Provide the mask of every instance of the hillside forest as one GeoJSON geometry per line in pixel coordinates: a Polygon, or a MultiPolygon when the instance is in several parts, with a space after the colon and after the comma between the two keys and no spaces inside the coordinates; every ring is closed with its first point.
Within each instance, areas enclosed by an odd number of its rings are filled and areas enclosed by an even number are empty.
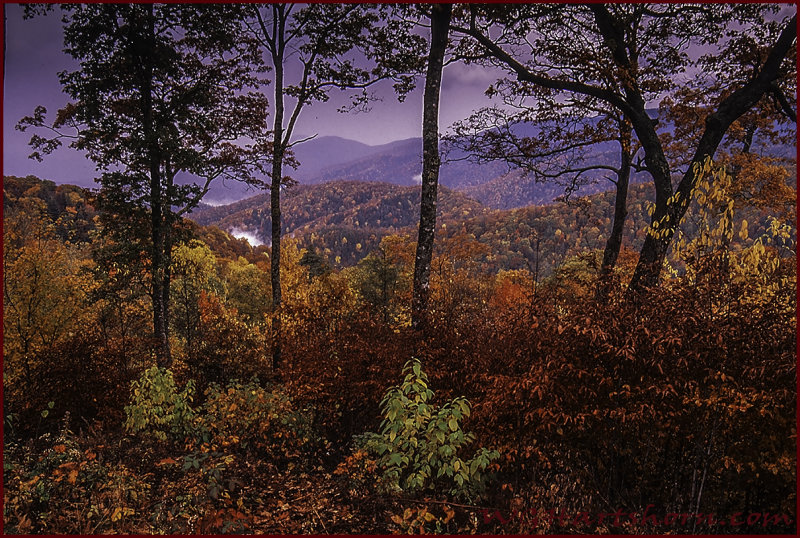
{"type": "Polygon", "coordinates": [[[77,62],[57,75],[67,100],[59,110],[19,110],[16,129],[30,136],[31,159],[42,161],[57,151],[79,150],[97,168],[92,189],[29,175],[3,177],[3,531],[9,534],[792,534],[797,531],[796,218],[796,15],[793,7],[770,4],[101,4],[25,5],[25,18],[63,16],[64,52],[77,62]],[[339,94],[349,98],[342,114],[367,114],[385,98],[370,92],[380,86],[394,99],[422,98],[421,136],[375,147],[340,137],[298,136],[297,122],[339,94]],[[486,89],[487,105],[452,125],[439,125],[440,106],[455,90],[442,77],[459,66],[503,73],[486,89]]]}

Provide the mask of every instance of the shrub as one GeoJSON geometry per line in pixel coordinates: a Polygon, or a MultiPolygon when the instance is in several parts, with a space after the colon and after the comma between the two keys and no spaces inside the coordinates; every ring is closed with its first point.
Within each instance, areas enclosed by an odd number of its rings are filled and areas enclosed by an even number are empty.
{"type": "Polygon", "coordinates": [[[151,433],[157,440],[166,440],[168,435],[178,438],[184,437],[192,432],[195,412],[191,407],[194,390],[194,382],[190,379],[182,391],[178,392],[171,370],[154,366],[144,372],[140,378],[132,382],[132,403],[125,407],[126,418],[125,427],[127,431],[133,433],[144,431],[151,433]]]}
{"type": "Polygon", "coordinates": [[[267,390],[258,384],[256,378],[245,384],[235,380],[222,387],[213,383],[205,392],[206,400],[203,406],[200,423],[205,441],[215,448],[259,451],[275,459],[281,459],[299,456],[301,449],[307,446],[314,438],[311,426],[312,418],[309,412],[297,410],[288,396],[277,388],[267,390]]]}
{"type": "Polygon", "coordinates": [[[10,534],[111,533],[131,533],[142,532],[132,525],[146,513],[145,503],[151,486],[124,465],[107,463],[91,449],[85,449],[79,445],[78,438],[67,428],[66,419],[58,435],[43,434],[36,443],[44,447],[40,454],[33,450],[31,445],[23,446],[11,444],[4,444],[4,530],[10,534]]]}
{"type": "Polygon", "coordinates": [[[34,436],[41,431],[40,426],[50,429],[56,427],[55,422],[68,412],[75,418],[90,422],[94,420],[118,424],[127,398],[123,391],[119,391],[118,387],[128,385],[131,379],[127,368],[106,351],[96,328],[91,326],[61,339],[53,345],[39,349],[27,356],[28,363],[26,367],[12,361],[4,363],[4,396],[6,412],[18,413],[19,418],[17,435],[24,437],[34,436]],[[39,424],[40,412],[52,400],[58,405],[50,412],[47,423],[39,424]]]}
{"type": "Polygon", "coordinates": [[[378,464],[391,488],[412,492],[447,487],[451,495],[473,497],[484,491],[487,468],[492,461],[499,457],[499,452],[482,448],[470,459],[466,461],[459,456],[463,447],[474,439],[473,434],[465,434],[461,427],[461,421],[470,416],[470,403],[464,398],[457,398],[439,407],[430,404],[434,394],[428,387],[428,380],[419,360],[415,359],[406,363],[403,370],[405,377],[402,385],[390,388],[382,402],[384,419],[381,424],[382,432],[366,434],[362,440],[365,450],[378,456],[378,464]]]}
{"type": "Polygon", "coordinates": [[[199,318],[197,346],[189,350],[190,355],[187,361],[192,375],[196,377],[202,388],[211,382],[224,383],[233,379],[245,379],[270,373],[271,368],[269,359],[270,345],[268,334],[262,326],[250,325],[240,319],[236,310],[225,307],[216,295],[202,291],[198,300],[199,318]]]}

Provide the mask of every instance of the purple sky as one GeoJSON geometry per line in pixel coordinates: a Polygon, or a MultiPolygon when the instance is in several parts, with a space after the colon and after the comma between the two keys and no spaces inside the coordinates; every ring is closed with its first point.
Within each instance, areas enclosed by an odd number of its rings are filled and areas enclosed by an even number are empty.
{"type": "MultiPolygon", "coordinates": [[[[26,158],[30,151],[27,143],[31,134],[16,131],[14,127],[21,117],[31,114],[36,105],[44,105],[51,114],[67,102],[67,96],[61,92],[57,74],[60,70],[76,68],[76,62],[62,52],[61,12],[57,9],[46,16],[23,21],[21,7],[17,4],[5,4],[6,47],[5,52],[3,150],[3,174],[22,176],[32,174],[44,179],[90,186],[95,173],[93,165],[77,152],[68,148],[59,149],[40,163],[26,158]]],[[[381,144],[396,140],[420,136],[422,111],[422,78],[417,89],[402,103],[398,103],[388,82],[375,87],[375,93],[383,99],[373,104],[370,113],[339,114],[336,109],[348,102],[345,93],[333,91],[329,103],[318,103],[305,108],[296,129],[298,137],[314,134],[340,136],[372,145],[381,144]]],[[[482,92],[497,78],[498,72],[491,72],[479,67],[454,64],[444,68],[439,127],[444,130],[452,123],[469,115],[473,109],[490,104],[482,92]]]]}

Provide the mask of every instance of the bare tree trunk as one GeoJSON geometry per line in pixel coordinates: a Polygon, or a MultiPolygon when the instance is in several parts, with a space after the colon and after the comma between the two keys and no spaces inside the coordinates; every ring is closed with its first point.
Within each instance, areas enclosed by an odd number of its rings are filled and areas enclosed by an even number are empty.
{"type": "Polygon", "coordinates": [[[625,223],[627,215],[627,198],[632,164],[631,145],[631,138],[632,128],[629,122],[623,119],[620,123],[620,137],[619,141],[621,146],[620,154],[621,160],[617,176],[615,197],[614,214],[611,232],[605,246],[600,272],[597,297],[601,300],[606,298],[610,294],[612,283],[612,273],[617,261],[621,248],[625,223]]]}
{"type": "Polygon", "coordinates": [[[412,307],[412,328],[422,330],[427,310],[429,295],[429,284],[436,218],[436,208],[439,170],[440,166],[438,120],[440,88],[445,53],[447,44],[452,8],[452,4],[432,4],[431,9],[431,42],[426,75],[423,109],[423,163],[419,229],[414,271],[412,307]]]}
{"type": "MultiPolygon", "coordinates": [[[[163,259],[162,294],[162,321],[164,329],[162,335],[162,345],[165,352],[164,367],[170,367],[172,363],[171,346],[169,341],[170,313],[171,276],[172,262],[172,255],[174,216],[171,207],[168,205],[162,208],[162,225],[163,229],[162,236],[163,259]]],[[[168,190],[172,190],[174,176],[168,168],[167,173],[168,180],[166,186],[168,190]]],[[[168,199],[171,199],[168,194],[168,199]]]]}
{"type": "Polygon", "coordinates": [[[275,49],[273,49],[275,112],[273,127],[273,147],[270,195],[271,211],[271,277],[272,299],[272,368],[274,373],[280,369],[282,357],[281,340],[282,336],[281,313],[281,301],[282,303],[280,266],[281,250],[281,219],[280,196],[284,154],[283,135],[284,105],[283,29],[284,19],[279,6],[274,6],[276,19],[280,27],[275,34],[275,49]]]}
{"type": "Polygon", "coordinates": [[[281,255],[281,221],[280,198],[280,179],[273,179],[281,177],[282,169],[280,157],[274,156],[275,160],[272,165],[273,180],[270,191],[271,209],[271,276],[272,298],[272,344],[273,348],[272,359],[272,371],[278,371],[281,361],[281,322],[280,311],[282,298],[281,291],[280,259],[281,255]]]}
{"type": "Polygon", "coordinates": [[[165,299],[168,295],[168,278],[166,278],[164,250],[165,244],[165,231],[163,199],[160,150],[156,131],[153,122],[152,84],[153,72],[152,66],[147,57],[154,46],[155,32],[154,26],[153,5],[149,5],[149,26],[145,44],[144,65],[141,82],[143,121],[144,132],[148,146],[150,185],[151,236],[152,243],[151,292],[153,311],[153,335],[156,342],[156,356],[159,366],[169,366],[171,359],[168,336],[167,305],[165,299]]]}

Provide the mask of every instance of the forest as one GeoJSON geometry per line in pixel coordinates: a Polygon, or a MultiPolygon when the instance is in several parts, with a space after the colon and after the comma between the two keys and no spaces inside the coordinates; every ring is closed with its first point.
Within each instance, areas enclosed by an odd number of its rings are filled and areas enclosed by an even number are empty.
{"type": "Polygon", "coordinates": [[[3,170],[3,532],[10,534],[787,534],[797,533],[796,150],[796,6],[772,4],[25,4],[24,21],[61,18],[64,53],[75,61],[58,74],[63,106],[6,111],[29,142],[31,163],[46,161],[66,151],[80,152],[97,169],[93,188],[3,170]],[[385,99],[420,101],[419,137],[380,145],[306,134],[305,118],[343,98],[342,115],[369,116],[385,99]],[[451,125],[441,123],[441,105],[460,91],[447,74],[466,67],[498,75],[485,90],[486,103],[451,125]],[[211,203],[220,192],[237,199],[211,203]]]}

